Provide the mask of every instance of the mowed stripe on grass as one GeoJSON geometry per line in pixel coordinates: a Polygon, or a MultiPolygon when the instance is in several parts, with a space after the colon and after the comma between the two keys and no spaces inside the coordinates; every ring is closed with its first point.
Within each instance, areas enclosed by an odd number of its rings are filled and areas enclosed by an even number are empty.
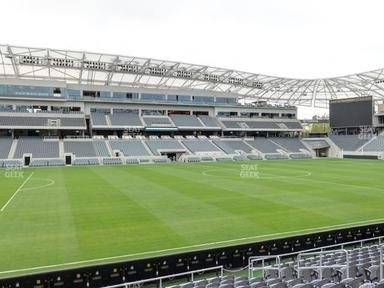
{"type": "MultiPolygon", "coordinates": [[[[384,213],[381,208],[384,198],[384,191],[379,180],[384,170],[381,161],[349,160],[288,160],[244,162],[111,166],[75,167],[28,169],[26,175],[33,171],[35,175],[25,185],[25,193],[21,191],[4,213],[0,215],[0,256],[0,271],[5,271],[126,255],[137,257],[142,253],[149,255],[154,251],[168,251],[180,247],[197,247],[204,243],[223,242],[233,239],[243,239],[248,242],[254,237],[350,223],[384,218],[384,213]],[[252,168],[257,164],[258,177],[242,177],[244,169],[252,168]],[[32,189],[44,183],[42,179],[50,179],[56,184],[40,189],[32,189]]],[[[23,181],[2,177],[0,195],[0,207],[5,200],[23,181]]]]}

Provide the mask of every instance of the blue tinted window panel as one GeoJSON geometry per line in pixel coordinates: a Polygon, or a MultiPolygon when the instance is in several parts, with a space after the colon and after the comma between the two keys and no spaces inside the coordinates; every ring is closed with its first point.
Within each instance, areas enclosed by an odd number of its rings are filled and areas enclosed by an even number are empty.
{"type": "Polygon", "coordinates": [[[111,96],[111,92],[107,91],[100,91],[100,98],[110,98],[111,96]]]}
{"type": "Polygon", "coordinates": [[[179,102],[191,102],[191,96],[185,95],[180,95],[178,96],[179,102]]]}
{"type": "Polygon", "coordinates": [[[177,95],[168,95],[167,97],[167,101],[174,102],[176,102],[178,97],[177,95]]]}
{"type": "Polygon", "coordinates": [[[118,99],[126,98],[126,92],[113,92],[113,96],[111,97],[116,98],[120,98],[118,99]]]}
{"type": "Polygon", "coordinates": [[[81,97],[81,92],[80,90],[68,89],[67,88],[67,93],[68,97],[79,98],[81,97]]]}
{"type": "Polygon", "coordinates": [[[156,94],[142,93],[141,95],[141,99],[144,100],[156,101],[160,101],[165,100],[165,95],[163,94],[156,94]]]}

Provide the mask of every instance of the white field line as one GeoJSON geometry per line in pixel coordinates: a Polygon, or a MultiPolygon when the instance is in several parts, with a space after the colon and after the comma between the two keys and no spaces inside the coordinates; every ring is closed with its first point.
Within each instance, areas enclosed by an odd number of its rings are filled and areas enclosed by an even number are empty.
{"type": "Polygon", "coordinates": [[[39,185],[41,186],[30,187],[22,189],[22,191],[38,190],[39,189],[45,188],[51,186],[55,184],[55,181],[51,179],[47,178],[48,179],[40,178],[36,178],[36,177],[32,180],[37,180],[37,179],[46,181],[47,183],[48,184],[39,185]]]}
{"type": "Polygon", "coordinates": [[[34,172],[32,172],[28,177],[19,187],[13,194],[10,198],[0,210],[0,212],[3,212],[8,205],[13,199],[22,189],[27,182],[29,181],[32,176],[33,176],[34,172]]]}
{"type": "Polygon", "coordinates": [[[208,243],[198,244],[180,247],[158,250],[142,252],[130,254],[93,259],[71,262],[41,266],[19,269],[5,271],[1,271],[0,275],[7,274],[32,271],[37,270],[44,270],[54,268],[72,266],[83,264],[88,264],[100,262],[107,262],[112,260],[125,259],[127,260],[133,257],[149,255],[156,255],[164,253],[176,252],[180,250],[189,250],[195,248],[200,248],[204,247],[207,248],[214,245],[227,244],[246,241],[247,240],[256,240],[262,238],[269,238],[279,236],[283,236],[288,234],[289,236],[298,235],[304,232],[313,232],[315,231],[320,232],[328,230],[331,228],[347,228],[355,225],[362,224],[372,224],[384,221],[384,218],[376,219],[341,224],[333,225],[328,226],[283,232],[254,236],[246,237],[235,239],[219,241],[208,243]]]}

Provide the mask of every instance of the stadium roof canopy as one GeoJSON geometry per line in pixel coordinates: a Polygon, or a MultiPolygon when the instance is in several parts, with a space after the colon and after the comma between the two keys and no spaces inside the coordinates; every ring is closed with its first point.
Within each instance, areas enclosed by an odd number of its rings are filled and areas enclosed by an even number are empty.
{"type": "Polygon", "coordinates": [[[245,101],[266,101],[283,104],[322,107],[328,107],[328,100],[352,97],[372,96],[376,99],[384,99],[384,69],[377,70],[340,77],[317,79],[298,79],[277,77],[228,69],[171,61],[146,58],[86,52],[39,48],[22,47],[6,45],[0,45],[0,77],[43,80],[60,80],[69,83],[120,86],[151,88],[171,90],[193,90],[206,91],[234,95],[245,101]]]}

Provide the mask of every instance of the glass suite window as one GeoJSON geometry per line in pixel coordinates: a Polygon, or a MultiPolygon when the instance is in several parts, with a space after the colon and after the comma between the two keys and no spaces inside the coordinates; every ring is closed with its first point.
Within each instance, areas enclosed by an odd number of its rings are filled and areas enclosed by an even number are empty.
{"type": "Polygon", "coordinates": [[[200,103],[214,103],[214,97],[204,96],[193,96],[193,102],[200,103]]]}
{"type": "Polygon", "coordinates": [[[111,92],[109,91],[101,91],[99,92],[100,94],[100,98],[110,98],[111,96],[111,92]]]}
{"type": "Polygon", "coordinates": [[[142,93],[141,96],[141,100],[152,101],[165,101],[165,95],[163,94],[156,94],[142,93]]]}
{"type": "Polygon", "coordinates": [[[181,102],[191,102],[191,96],[185,95],[178,95],[178,101],[181,102]]]}
{"type": "Polygon", "coordinates": [[[113,92],[113,96],[112,96],[113,98],[124,99],[138,99],[138,95],[137,93],[127,92],[113,92]]]}
{"type": "Polygon", "coordinates": [[[178,95],[167,95],[167,101],[174,102],[178,101],[178,95]]]}
{"type": "Polygon", "coordinates": [[[68,89],[67,88],[67,93],[68,97],[76,98],[80,98],[81,96],[81,92],[80,90],[68,89]]]}

